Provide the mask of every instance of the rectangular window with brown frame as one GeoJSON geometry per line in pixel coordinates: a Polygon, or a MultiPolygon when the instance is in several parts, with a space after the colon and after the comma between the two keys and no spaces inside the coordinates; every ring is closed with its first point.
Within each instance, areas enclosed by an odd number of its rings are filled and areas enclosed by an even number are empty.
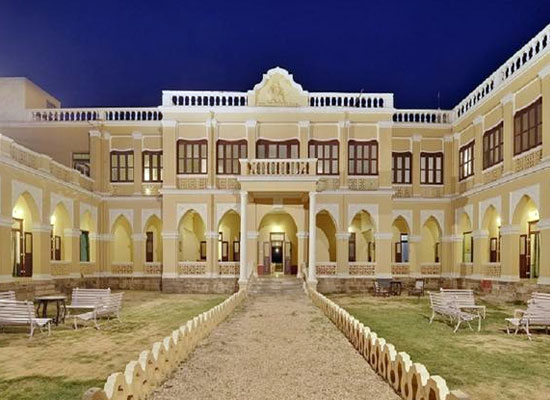
{"type": "Polygon", "coordinates": [[[375,140],[365,142],[361,141],[350,140],[348,143],[348,171],[349,175],[378,175],[378,142],[375,140]]]}
{"type": "Polygon", "coordinates": [[[162,182],[163,160],[163,155],[162,151],[143,151],[142,155],[143,163],[143,182],[162,182]]]}
{"type": "Polygon", "coordinates": [[[115,151],[110,152],[111,162],[111,182],[134,182],[134,154],[133,150],[123,151],[115,151]]]}
{"type": "Polygon", "coordinates": [[[206,139],[198,140],[184,140],[182,139],[177,141],[177,174],[207,174],[208,146],[206,139]]]}
{"type": "Polygon", "coordinates": [[[338,140],[323,141],[311,140],[309,142],[309,158],[317,158],[317,175],[339,175],[339,144],[338,140]]]}
{"type": "Polygon", "coordinates": [[[408,152],[392,152],[392,159],[393,163],[392,167],[393,183],[396,184],[412,184],[412,153],[408,152]]]}
{"type": "Polygon", "coordinates": [[[420,157],[420,178],[421,184],[434,185],[439,185],[443,184],[443,170],[444,156],[442,152],[437,152],[433,153],[427,152],[421,152],[420,157]]]}
{"type": "Polygon", "coordinates": [[[536,147],[542,144],[542,97],[532,104],[515,113],[514,118],[514,156],[536,147]]]}
{"type": "Polygon", "coordinates": [[[499,125],[491,129],[484,133],[483,138],[483,169],[485,169],[498,164],[503,161],[503,125],[501,122],[499,125]]]}
{"type": "Polygon", "coordinates": [[[241,140],[235,141],[217,140],[217,174],[228,175],[240,175],[241,172],[239,159],[243,158],[247,158],[247,140],[241,140]]]}
{"type": "Polygon", "coordinates": [[[463,180],[474,175],[474,148],[475,142],[473,139],[471,142],[461,147],[459,151],[459,180],[463,180]]]}
{"type": "Polygon", "coordinates": [[[258,159],[297,159],[300,157],[299,150],[299,143],[298,139],[292,139],[284,141],[274,141],[263,139],[261,139],[256,142],[256,155],[258,159]]]}

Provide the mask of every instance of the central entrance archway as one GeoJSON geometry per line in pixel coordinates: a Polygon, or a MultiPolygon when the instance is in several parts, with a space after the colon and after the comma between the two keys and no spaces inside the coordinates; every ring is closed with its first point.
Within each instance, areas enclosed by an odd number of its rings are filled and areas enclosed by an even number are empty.
{"type": "Polygon", "coordinates": [[[297,257],[297,250],[298,246],[297,237],[297,227],[295,222],[291,215],[286,212],[282,211],[273,211],[265,215],[261,220],[258,231],[258,274],[263,275],[273,275],[277,276],[288,275],[296,275],[298,262],[297,257]]]}

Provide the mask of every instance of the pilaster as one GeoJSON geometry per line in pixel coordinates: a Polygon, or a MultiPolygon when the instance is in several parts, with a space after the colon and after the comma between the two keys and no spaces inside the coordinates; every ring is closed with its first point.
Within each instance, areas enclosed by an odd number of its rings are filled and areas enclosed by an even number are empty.
{"type": "Polygon", "coordinates": [[[176,121],[162,120],[162,135],[163,157],[163,188],[176,188],[176,178],[177,163],[176,148],[177,148],[176,141],[176,121]]]}
{"type": "Polygon", "coordinates": [[[481,185],[483,182],[482,178],[483,162],[483,141],[484,123],[484,119],[482,116],[478,116],[473,120],[474,126],[474,135],[475,139],[474,152],[474,185],[481,185]]]}
{"type": "Polygon", "coordinates": [[[339,129],[339,164],[340,184],[340,188],[347,189],[348,170],[347,166],[348,162],[348,144],[350,125],[350,121],[346,120],[347,121],[340,121],[338,125],[339,129]]]}
{"type": "Polygon", "coordinates": [[[142,163],[143,163],[142,156],[142,132],[133,132],[132,135],[133,140],[134,162],[134,194],[142,195],[143,172],[142,163]]]}
{"type": "Polygon", "coordinates": [[[379,139],[378,137],[379,146],[378,150],[379,176],[379,187],[384,188],[392,188],[392,137],[393,123],[390,121],[383,121],[378,123],[379,139]]]}
{"type": "Polygon", "coordinates": [[[513,172],[513,157],[514,153],[513,149],[514,143],[513,133],[514,125],[513,121],[514,107],[514,94],[508,94],[501,100],[503,120],[503,162],[504,174],[509,174],[513,172]]]}
{"type": "MultiPolygon", "coordinates": [[[[550,66],[546,65],[539,73],[539,76],[541,84],[541,92],[543,100],[542,103],[542,113],[543,117],[550,115],[550,66]]],[[[550,124],[543,121],[542,128],[543,145],[542,152],[542,160],[550,158],[550,124]]]]}

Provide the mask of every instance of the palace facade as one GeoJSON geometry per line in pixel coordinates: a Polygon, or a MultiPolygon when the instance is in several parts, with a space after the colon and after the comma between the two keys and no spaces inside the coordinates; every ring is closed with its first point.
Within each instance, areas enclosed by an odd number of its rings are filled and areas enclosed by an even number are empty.
{"type": "Polygon", "coordinates": [[[550,285],[550,121],[550,29],[549,25],[486,79],[452,110],[397,110],[392,93],[308,93],[285,69],[273,68],[248,92],[163,91],[161,106],[146,108],[62,108],[58,100],[24,78],[0,78],[0,288],[53,280],[58,285],[106,284],[112,287],[161,288],[166,291],[230,292],[256,274],[304,276],[323,291],[360,290],[371,286],[372,278],[424,278],[445,280],[458,285],[482,285],[501,288],[511,284],[550,285]]]}

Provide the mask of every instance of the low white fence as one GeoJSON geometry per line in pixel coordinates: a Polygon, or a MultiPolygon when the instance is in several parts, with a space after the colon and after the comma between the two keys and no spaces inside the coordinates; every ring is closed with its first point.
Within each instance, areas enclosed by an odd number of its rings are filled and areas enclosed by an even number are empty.
{"type": "Polygon", "coordinates": [[[123,372],[115,372],[108,377],[103,389],[97,388],[91,388],[83,395],[82,400],[115,400],[144,399],[172,373],[181,362],[185,360],[198,344],[203,339],[245,299],[247,292],[243,289],[233,295],[220,304],[188,321],[162,340],[153,344],[152,349],[141,352],[138,359],[129,362],[123,372]]]}
{"type": "Polygon", "coordinates": [[[460,391],[449,391],[446,381],[442,377],[435,375],[430,375],[425,366],[419,363],[413,363],[408,354],[404,352],[398,352],[392,344],[388,343],[369,328],[365,326],[341,307],[312,288],[308,288],[308,293],[313,303],[321,309],[325,314],[348,339],[355,348],[371,366],[403,399],[410,400],[424,399],[435,400],[470,400],[468,396],[460,391]]]}

